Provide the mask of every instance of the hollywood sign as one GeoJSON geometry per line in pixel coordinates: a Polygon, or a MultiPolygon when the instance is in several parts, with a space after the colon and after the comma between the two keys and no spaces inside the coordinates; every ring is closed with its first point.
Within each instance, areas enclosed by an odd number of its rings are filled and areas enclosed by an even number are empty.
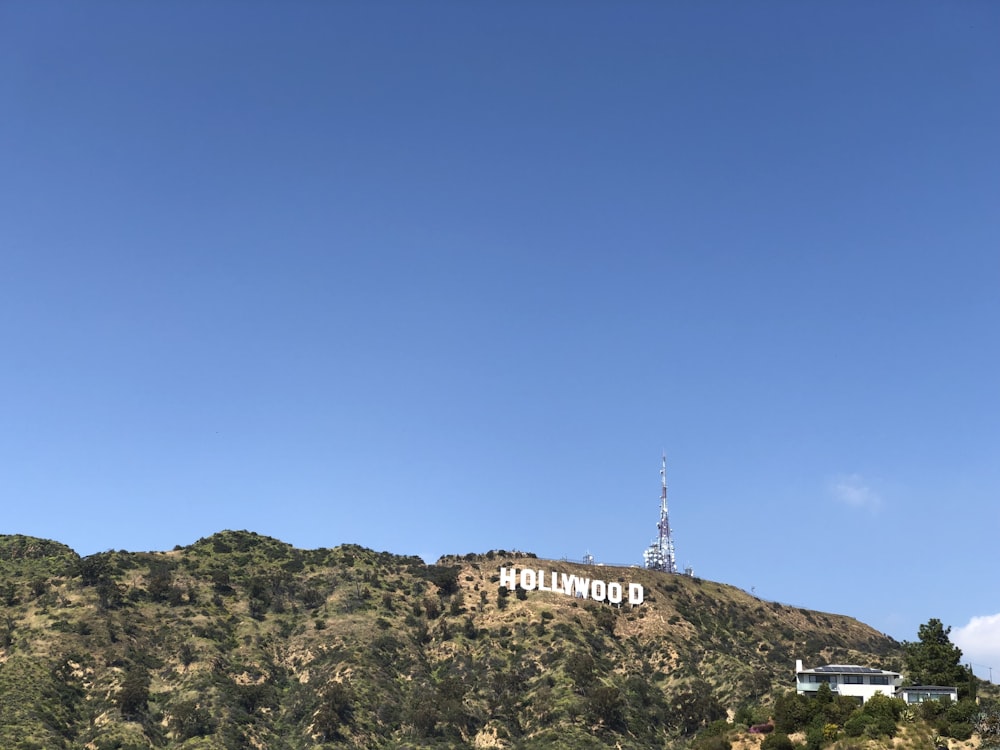
{"type": "MultiPolygon", "coordinates": [[[[500,585],[514,591],[518,586],[525,590],[549,591],[579,598],[606,601],[612,604],[621,604],[626,590],[621,583],[604,581],[565,573],[525,568],[523,569],[500,567],[500,585]]],[[[644,591],[641,584],[627,583],[627,602],[635,606],[644,602],[644,591]]]]}

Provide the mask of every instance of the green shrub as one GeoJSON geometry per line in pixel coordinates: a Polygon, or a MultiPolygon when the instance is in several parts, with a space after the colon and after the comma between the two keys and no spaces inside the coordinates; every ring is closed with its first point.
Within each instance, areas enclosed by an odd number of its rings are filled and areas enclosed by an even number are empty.
{"type": "Polygon", "coordinates": [[[412,570],[437,586],[441,596],[450,596],[458,591],[458,578],[459,568],[450,566],[429,565],[421,569],[416,567],[412,570]]]}
{"type": "Polygon", "coordinates": [[[896,730],[896,724],[892,721],[884,717],[873,717],[867,722],[864,728],[864,736],[872,739],[876,739],[886,737],[891,738],[895,736],[896,730]]]}
{"type": "Polygon", "coordinates": [[[954,722],[948,725],[948,736],[961,741],[967,740],[971,738],[974,728],[972,724],[967,722],[954,722]]]}
{"type": "Polygon", "coordinates": [[[353,694],[348,687],[339,682],[331,682],[323,691],[320,698],[320,704],[313,718],[313,728],[323,741],[329,742],[343,738],[343,730],[354,722],[353,694]]]}
{"type": "Polygon", "coordinates": [[[940,700],[926,700],[921,703],[918,710],[921,718],[929,722],[933,722],[945,711],[946,707],[940,700]]]}
{"type": "Polygon", "coordinates": [[[127,720],[137,720],[146,710],[149,697],[150,676],[148,671],[141,665],[129,667],[124,677],[121,687],[115,696],[115,701],[119,708],[123,717],[127,720]]]}
{"type": "Polygon", "coordinates": [[[592,689],[587,697],[586,705],[588,717],[594,722],[599,723],[612,730],[623,731],[626,727],[625,723],[624,702],[619,690],[613,687],[601,685],[592,689]]]}
{"type": "Polygon", "coordinates": [[[184,740],[207,735],[213,732],[215,728],[215,721],[208,710],[193,700],[178,701],[173,705],[170,712],[169,725],[172,731],[176,734],[178,739],[184,740]]]}
{"type": "Polygon", "coordinates": [[[793,750],[795,746],[786,733],[782,732],[775,732],[765,737],[760,746],[761,750],[793,750]]]}
{"type": "Polygon", "coordinates": [[[806,746],[807,750],[820,750],[826,740],[822,726],[810,726],[806,733],[806,746]]]}
{"type": "Polygon", "coordinates": [[[858,703],[852,698],[847,696],[835,696],[833,700],[820,708],[819,715],[825,723],[841,726],[845,723],[848,718],[858,711],[859,707],[858,703]]]}
{"type": "Polygon", "coordinates": [[[736,710],[733,721],[734,725],[745,728],[759,722],[758,721],[753,707],[747,705],[743,705],[736,710]]]}
{"type": "Polygon", "coordinates": [[[871,720],[870,716],[859,712],[845,721],[844,728],[845,734],[849,737],[860,737],[864,732],[865,728],[871,720]]]}
{"type": "Polygon", "coordinates": [[[982,748],[1000,748],[1000,704],[990,700],[982,700],[980,713],[975,717],[975,730],[980,736],[982,748]]]}
{"type": "Polygon", "coordinates": [[[731,750],[732,744],[728,738],[719,734],[707,736],[703,735],[692,744],[692,750],[731,750]]]}
{"type": "Polygon", "coordinates": [[[713,721],[701,732],[699,736],[707,738],[707,737],[718,736],[725,734],[734,726],[725,719],[721,718],[713,721]]]}
{"type": "Polygon", "coordinates": [[[860,713],[869,719],[865,726],[864,731],[865,736],[872,738],[885,737],[895,737],[897,725],[905,706],[902,700],[877,693],[867,700],[860,713]]]}
{"type": "Polygon", "coordinates": [[[966,723],[971,724],[980,711],[979,705],[973,699],[963,698],[957,702],[944,704],[947,706],[945,714],[950,723],[966,723]]]}
{"type": "Polygon", "coordinates": [[[812,703],[808,698],[798,695],[794,691],[789,691],[777,698],[774,709],[775,729],[781,733],[790,733],[802,730],[810,723],[817,705],[812,703]]]}

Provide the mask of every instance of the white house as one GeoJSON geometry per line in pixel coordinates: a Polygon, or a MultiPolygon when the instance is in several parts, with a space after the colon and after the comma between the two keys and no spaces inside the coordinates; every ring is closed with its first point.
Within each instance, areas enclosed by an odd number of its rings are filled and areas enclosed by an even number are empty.
{"type": "Polygon", "coordinates": [[[954,702],[958,700],[958,692],[956,687],[932,686],[908,686],[898,688],[895,692],[896,697],[902,698],[908,704],[916,704],[931,700],[938,700],[947,697],[954,702]]]}
{"type": "Polygon", "coordinates": [[[879,692],[890,697],[894,696],[902,681],[900,673],[878,669],[853,665],[830,665],[804,670],[802,660],[796,660],[796,690],[799,695],[813,696],[822,684],[827,684],[835,695],[849,696],[858,699],[859,703],[863,703],[879,692]]]}

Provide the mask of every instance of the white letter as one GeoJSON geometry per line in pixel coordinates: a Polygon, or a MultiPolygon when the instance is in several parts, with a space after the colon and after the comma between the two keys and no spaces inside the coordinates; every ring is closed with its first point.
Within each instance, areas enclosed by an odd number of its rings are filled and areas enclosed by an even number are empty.
{"type": "Polygon", "coordinates": [[[520,587],[526,590],[534,590],[536,586],[536,574],[534,570],[528,569],[523,569],[520,574],[520,587]]]}
{"type": "Polygon", "coordinates": [[[550,571],[551,589],[553,592],[560,593],[567,593],[563,589],[559,587],[559,580],[558,575],[555,571],[550,571]]]}
{"type": "Polygon", "coordinates": [[[505,587],[509,590],[514,590],[516,587],[516,568],[508,569],[504,567],[500,567],[500,585],[505,587]]]}
{"type": "Polygon", "coordinates": [[[622,601],[622,587],[620,583],[614,582],[608,584],[608,598],[610,603],[615,604],[620,604],[622,601]]]}
{"type": "Polygon", "coordinates": [[[584,599],[588,598],[590,584],[591,582],[589,578],[575,578],[574,584],[576,595],[584,599]]]}
{"type": "Polygon", "coordinates": [[[571,596],[574,595],[574,588],[576,584],[576,576],[565,573],[561,573],[562,582],[562,586],[564,593],[571,596]]]}
{"type": "Polygon", "coordinates": [[[644,599],[644,592],[642,584],[630,583],[628,597],[629,603],[634,605],[643,603],[644,599]]]}
{"type": "Polygon", "coordinates": [[[591,583],[591,598],[598,601],[603,601],[606,596],[606,583],[603,581],[594,579],[591,583]]]}
{"type": "Polygon", "coordinates": [[[550,587],[545,586],[545,570],[539,570],[538,573],[539,582],[538,583],[538,591],[551,591],[550,587]]]}

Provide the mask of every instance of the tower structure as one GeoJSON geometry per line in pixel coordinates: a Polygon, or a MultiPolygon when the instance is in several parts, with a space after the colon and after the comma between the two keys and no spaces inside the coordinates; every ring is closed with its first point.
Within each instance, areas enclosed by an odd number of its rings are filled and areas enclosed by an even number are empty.
{"type": "Polygon", "coordinates": [[[643,553],[645,568],[670,573],[677,573],[674,545],[669,520],[667,498],[666,465],[665,453],[663,454],[660,473],[661,479],[660,518],[658,524],[658,537],[643,553]]]}

